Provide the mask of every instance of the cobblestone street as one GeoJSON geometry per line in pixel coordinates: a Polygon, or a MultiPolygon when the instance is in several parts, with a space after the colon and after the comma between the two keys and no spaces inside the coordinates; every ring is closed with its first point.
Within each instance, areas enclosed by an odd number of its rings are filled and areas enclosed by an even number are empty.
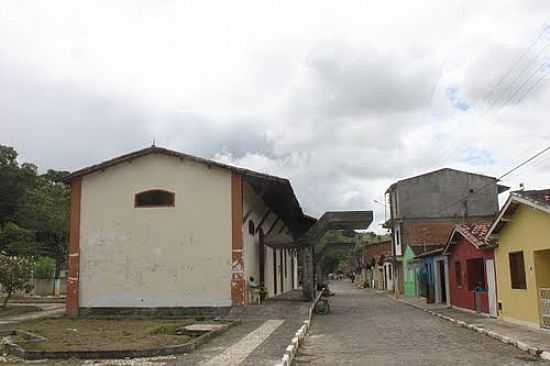
{"type": "Polygon", "coordinates": [[[550,365],[545,362],[515,348],[488,337],[460,327],[390,298],[373,290],[357,289],[348,281],[332,281],[331,290],[336,292],[336,296],[330,298],[331,313],[327,315],[319,315],[314,318],[310,334],[296,361],[296,365],[471,365],[550,365]]]}

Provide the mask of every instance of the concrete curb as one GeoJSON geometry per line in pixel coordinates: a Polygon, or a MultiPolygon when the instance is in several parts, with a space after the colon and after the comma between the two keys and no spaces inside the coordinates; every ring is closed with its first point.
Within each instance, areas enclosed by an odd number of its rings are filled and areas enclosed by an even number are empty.
{"type": "Polygon", "coordinates": [[[287,347],[283,356],[280,362],[274,366],[290,366],[293,362],[296,355],[299,349],[303,344],[305,338],[309,331],[313,314],[313,310],[319,301],[322,293],[319,294],[311,305],[308,307],[307,318],[295,334],[290,343],[287,347]]]}
{"type": "MultiPolygon", "coordinates": [[[[189,353],[198,348],[214,337],[219,335],[236,325],[240,324],[239,320],[225,323],[225,327],[215,330],[210,331],[195,338],[186,343],[139,350],[132,349],[128,350],[106,351],[97,350],[95,351],[30,351],[26,350],[17,344],[9,340],[4,340],[3,345],[6,353],[29,361],[46,359],[57,360],[79,359],[82,360],[100,360],[98,359],[108,360],[134,358],[148,358],[162,356],[169,356],[178,354],[189,353]]],[[[11,335],[21,335],[32,340],[36,343],[47,342],[46,338],[32,333],[19,330],[11,331],[11,335]]]]}
{"type": "Polygon", "coordinates": [[[457,325],[488,336],[497,340],[503,343],[512,345],[520,350],[541,358],[550,361],[550,353],[539,348],[530,345],[522,341],[500,334],[477,325],[458,320],[440,313],[407,302],[402,300],[396,300],[402,303],[409,305],[417,309],[421,310],[439,318],[446,320],[457,325]]]}

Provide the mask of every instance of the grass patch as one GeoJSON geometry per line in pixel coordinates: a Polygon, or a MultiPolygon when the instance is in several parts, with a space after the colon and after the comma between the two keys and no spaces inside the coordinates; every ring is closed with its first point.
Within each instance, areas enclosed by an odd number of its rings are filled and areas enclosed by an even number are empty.
{"type": "Polygon", "coordinates": [[[0,319],[24,314],[32,312],[37,312],[43,310],[41,308],[36,306],[20,305],[15,306],[13,305],[11,306],[9,305],[5,308],[0,308],[0,319]]]}
{"type": "Polygon", "coordinates": [[[24,330],[47,338],[48,342],[36,343],[20,337],[15,341],[26,350],[57,351],[93,351],[98,350],[105,351],[142,350],[172,345],[183,344],[189,341],[191,337],[183,335],[176,335],[176,329],[195,322],[191,320],[115,320],[81,319],[57,318],[59,319],[47,319],[24,322],[17,325],[17,329],[24,330]]]}

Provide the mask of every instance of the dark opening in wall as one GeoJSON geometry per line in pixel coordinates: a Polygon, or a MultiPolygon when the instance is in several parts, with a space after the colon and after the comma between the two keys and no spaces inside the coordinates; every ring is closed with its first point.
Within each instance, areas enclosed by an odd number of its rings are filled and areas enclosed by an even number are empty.
{"type": "Polygon", "coordinates": [[[140,192],[135,195],[135,208],[148,207],[175,207],[175,193],[167,191],[158,189],[153,189],[155,190],[151,190],[140,192]]]}

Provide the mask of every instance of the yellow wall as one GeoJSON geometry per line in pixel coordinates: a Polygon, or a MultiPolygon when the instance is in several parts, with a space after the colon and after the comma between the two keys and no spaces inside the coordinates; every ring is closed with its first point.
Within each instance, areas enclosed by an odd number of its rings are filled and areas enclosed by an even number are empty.
{"type": "MultiPolygon", "coordinates": [[[[540,323],[539,317],[538,288],[547,286],[550,282],[539,277],[539,284],[537,284],[535,269],[535,251],[550,249],[550,215],[541,211],[522,205],[520,205],[512,217],[512,222],[506,224],[499,234],[499,245],[495,252],[496,258],[497,285],[498,291],[498,301],[502,303],[502,310],[498,315],[504,319],[538,327],[540,323]],[[511,283],[509,259],[509,252],[523,251],[525,266],[527,290],[511,289],[511,283]]],[[[537,264],[543,262],[549,256],[543,256],[537,255],[537,264]]],[[[539,270],[539,275],[548,276],[543,271],[539,270]]],[[[545,265],[550,267],[550,262],[545,265]]]]}

